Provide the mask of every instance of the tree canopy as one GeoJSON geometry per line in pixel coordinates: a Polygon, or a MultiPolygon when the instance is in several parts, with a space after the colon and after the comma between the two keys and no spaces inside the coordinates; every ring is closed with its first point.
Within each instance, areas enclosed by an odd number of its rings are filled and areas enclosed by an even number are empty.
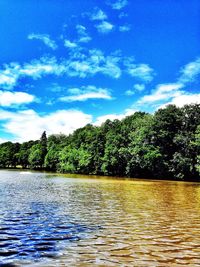
{"type": "Polygon", "coordinates": [[[170,105],[157,111],[153,115],[143,112],[137,112],[121,120],[116,120],[112,121],[108,120],[99,127],[89,124],[82,128],[78,129],[68,136],[63,134],[54,134],[47,137],[44,131],[40,140],[25,142],[21,144],[17,143],[7,142],[0,144],[0,168],[15,168],[18,164],[24,168],[45,169],[60,172],[90,174],[134,177],[141,178],[175,179],[178,180],[200,180],[200,105],[194,104],[179,108],[174,105],[170,105]]]}

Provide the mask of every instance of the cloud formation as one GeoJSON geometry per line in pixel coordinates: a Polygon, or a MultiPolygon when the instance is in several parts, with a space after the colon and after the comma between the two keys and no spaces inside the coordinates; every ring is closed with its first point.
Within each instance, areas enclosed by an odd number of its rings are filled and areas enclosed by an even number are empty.
{"type": "Polygon", "coordinates": [[[169,104],[174,104],[180,107],[184,106],[186,104],[200,104],[200,94],[198,93],[194,93],[188,92],[185,88],[189,82],[190,83],[191,83],[196,81],[200,74],[200,58],[198,58],[198,59],[189,63],[182,67],[180,71],[180,75],[175,83],[158,84],[156,88],[149,94],[145,95],[136,102],[137,103],[135,104],[140,106],[146,104],[156,105],[159,107],[163,107],[169,104]]]}
{"type": "Polygon", "coordinates": [[[87,124],[92,122],[92,116],[84,113],[78,110],[58,110],[52,113],[45,115],[41,115],[31,109],[16,112],[12,112],[1,110],[0,115],[0,120],[4,121],[2,126],[5,132],[9,133],[13,135],[15,141],[22,142],[30,140],[35,140],[40,138],[42,131],[46,130],[48,134],[55,134],[60,133],[69,134],[78,128],[85,126],[87,124]]]}
{"type": "Polygon", "coordinates": [[[130,25],[123,25],[119,26],[119,31],[122,32],[126,32],[130,31],[131,27],[130,25]]]}
{"type": "Polygon", "coordinates": [[[18,80],[24,77],[29,77],[33,79],[39,79],[43,77],[48,75],[63,76],[84,78],[89,76],[93,76],[99,73],[113,78],[119,78],[121,75],[120,60],[120,56],[116,55],[106,55],[100,50],[95,49],[91,49],[84,53],[75,51],[71,53],[68,59],[64,59],[58,60],[54,57],[43,57],[39,59],[32,60],[31,62],[21,65],[18,63],[12,63],[4,66],[4,69],[0,70],[0,84],[1,88],[9,90],[13,88],[17,85],[18,80]]]}
{"type": "Polygon", "coordinates": [[[136,84],[133,86],[135,90],[140,92],[145,90],[145,84],[136,84]]]}
{"type": "Polygon", "coordinates": [[[159,102],[164,100],[166,101],[173,97],[177,96],[177,92],[179,92],[179,88],[180,90],[183,86],[182,84],[172,83],[170,84],[159,84],[156,88],[152,93],[148,95],[144,95],[138,102],[139,105],[143,104],[159,102]]]}
{"type": "Polygon", "coordinates": [[[59,98],[60,101],[67,102],[81,101],[85,101],[89,99],[100,99],[111,100],[112,98],[110,93],[108,89],[98,88],[94,86],[83,86],[80,88],[72,88],[68,89],[68,91],[69,95],[65,96],[59,98]]]}
{"type": "Polygon", "coordinates": [[[91,41],[92,38],[90,37],[86,30],[86,27],[82,25],[77,25],[76,27],[79,38],[78,37],[78,42],[83,43],[89,43],[87,42],[91,41]]]}
{"type": "Polygon", "coordinates": [[[96,8],[94,12],[90,15],[90,19],[93,21],[96,21],[101,20],[99,21],[107,19],[107,14],[106,16],[105,12],[98,8],[96,8]]]}
{"type": "Polygon", "coordinates": [[[114,25],[109,22],[105,21],[102,21],[100,24],[96,25],[96,27],[99,33],[105,34],[110,32],[114,29],[114,25]]]}
{"type": "Polygon", "coordinates": [[[72,42],[71,41],[66,39],[65,41],[64,39],[64,46],[68,48],[77,48],[78,45],[76,44],[78,43],[72,42]]]}
{"type": "Polygon", "coordinates": [[[109,1],[108,3],[113,9],[117,10],[121,10],[123,8],[128,5],[128,1],[126,0],[118,0],[116,1],[112,2],[114,1],[109,1]]]}
{"type": "Polygon", "coordinates": [[[155,75],[154,70],[147,64],[136,64],[131,61],[133,61],[130,57],[130,59],[125,60],[125,64],[127,73],[133,77],[136,78],[141,81],[147,83],[152,81],[155,75]]]}
{"type": "Polygon", "coordinates": [[[56,50],[58,47],[55,41],[51,39],[49,35],[47,34],[39,34],[31,33],[33,34],[29,34],[28,37],[29,40],[34,40],[32,39],[40,40],[48,47],[54,50],[56,50]]]}
{"type": "Polygon", "coordinates": [[[181,74],[178,80],[179,83],[189,83],[195,81],[196,79],[200,74],[200,58],[195,59],[197,60],[191,62],[187,64],[181,69],[180,74],[181,74]]]}
{"type": "Polygon", "coordinates": [[[170,104],[174,104],[177,106],[181,107],[187,104],[200,104],[200,94],[198,93],[190,93],[184,90],[184,85],[182,84],[176,83],[172,83],[170,84],[159,84],[156,88],[152,93],[148,95],[144,95],[136,104],[136,106],[148,105],[154,105],[158,107],[159,108],[165,107],[165,106],[170,104]]]}
{"type": "Polygon", "coordinates": [[[23,92],[14,92],[4,91],[0,90],[0,106],[4,107],[17,106],[24,104],[28,104],[32,102],[36,99],[34,95],[23,92]]]}

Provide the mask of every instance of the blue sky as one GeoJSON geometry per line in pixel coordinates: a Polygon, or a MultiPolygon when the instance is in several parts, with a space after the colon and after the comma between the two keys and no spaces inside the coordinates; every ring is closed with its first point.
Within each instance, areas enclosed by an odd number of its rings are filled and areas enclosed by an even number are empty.
{"type": "Polygon", "coordinates": [[[120,119],[139,110],[153,112],[159,108],[171,103],[181,106],[190,103],[200,103],[199,79],[200,75],[200,2],[196,0],[97,0],[28,0],[0,0],[0,7],[0,141],[22,141],[39,138],[44,129],[49,134],[62,132],[67,134],[88,123],[99,125],[107,119],[120,119]]]}

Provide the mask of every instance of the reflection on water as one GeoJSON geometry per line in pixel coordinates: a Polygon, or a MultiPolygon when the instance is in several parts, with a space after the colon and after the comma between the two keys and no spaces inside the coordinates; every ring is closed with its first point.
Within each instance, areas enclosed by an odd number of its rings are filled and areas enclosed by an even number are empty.
{"type": "Polygon", "coordinates": [[[146,181],[114,179],[100,179],[88,177],[80,178],[67,177],[37,173],[23,173],[12,171],[0,171],[0,265],[10,263],[22,265],[31,264],[31,266],[187,266],[200,266],[200,185],[196,183],[190,183],[159,181],[146,181]]]}

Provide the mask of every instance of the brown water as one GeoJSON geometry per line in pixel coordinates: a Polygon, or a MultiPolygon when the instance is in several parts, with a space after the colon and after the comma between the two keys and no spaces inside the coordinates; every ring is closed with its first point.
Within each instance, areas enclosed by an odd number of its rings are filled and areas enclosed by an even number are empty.
{"type": "Polygon", "coordinates": [[[196,183],[191,183],[147,180],[131,180],[98,178],[71,176],[61,176],[38,173],[27,173],[0,171],[0,204],[0,240],[3,233],[4,240],[2,244],[11,242],[11,247],[0,245],[0,263],[12,263],[21,265],[40,266],[200,266],[200,185],[196,183]]]}

